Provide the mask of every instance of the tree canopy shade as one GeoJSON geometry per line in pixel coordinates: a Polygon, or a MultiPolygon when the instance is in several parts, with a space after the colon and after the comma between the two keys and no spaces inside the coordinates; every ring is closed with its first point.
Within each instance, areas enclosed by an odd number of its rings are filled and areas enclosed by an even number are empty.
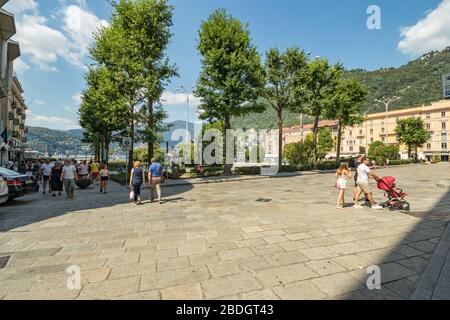
{"type": "MultiPolygon", "coordinates": [[[[148,143],[147,162],[153,157],[155,143],[157,143],[161,133],[168,128],[161,123],[168,117],[160,103],[161,96],[170,79],[177,75],[176,67],[170,64],[165,52],[172,36],[171,32],[173,7],[169,5],[166,0],[121,0],[111,2],[115,10],[112,16],[110,26],[99,30],[95,37],[95,44],[89,49],[94,62],[92,70],[107,70],[110,79],[114,84],[114,92],[107,92],[114,97],[120,97],[121,108],[128,112],[116,113],[123,117],[121,131],[132,138],[132,146],[129,157],[130,166],[133,160],[133,149],[137,131],[137,138],[148,143]]],[[[88,80],[86,92],[91,92],[91,84],[88,80]]],[[[92,108],[95,103],[86,103],[86,108],[92,108]]]]}
{"type": "Polygon", "coordinates": [[[288,48],[283,54],[276,48],[270,49],[266,54],[265,68],[266,86],[263,95],[271,107],[275,110],[277,116],[279,155],[279,165],[281,168],[283,156],[283,114],[285,110],[295,110],[302,102],[303,95],[302,86],[305,81],[308,67],[307,57],[305,53],[298,48],[288,48]]]}
{"type": "Polygon", "coordinates": [[[399,142],[405,144],[408,148],[408,157],[411,158],[411,152],[414,148],[415,151],[416,158],[417,160],[417,149],[423,146],[429,139],[429,134],[425,126],[425,122],[420,118],[409,118],[405,119],[402,119],[398,122],[396,130],[397,137],[399,142]]]}
{"type": "MultiPolygon", "coordinates": [[[[197,84],[195,94],[201,98],[201,107],[204,111],[200,118],[212,121],[223,121],[225,130],[231,129],[231,117],[244,115],[253,111],[261,109],[255,103],[262,92],[264,85],[264,73],[259,55],[256,49],[251,43],[250,33],[247,26],[237,19],[228,14],[222,8],[211,14],[208,20],[204,21],[200,28],[198,49],[201,56],[202,68],[197,84]]],[[[225,174],[231,174],[231,165],[225,164],[225,174]]],[[[225,147],[232,142],[226,141],[225,147]]]]}
{"type": "Polygon", "coordinates": [[[86,76],[86,81],[89,87],[83,92],[82,101],[79,111],[80,123],[84,130],[84,141],[91,143],[94,148],[96,156],[104,161],[108,161],[109,147],[113,137],[113,133],[118,131],[127,126],[127,120],[129,117],[129,110],[126,106],[126,101],[120,93],[117,82],[115,81],[113,72],[105,67],[101,67],[96,69],[90,69],[86,76]]]}
{"type": "Polygon", "coordinates": [[[300,107],[300,110],[306,113],[314,119],[313,136],[313,166],[317,167],[318,154],[317,139],[319,128],[319,122],[321,117],[325,115],[327,106],[330,106],[330,101],[335,93],[341,76],[343,72],[343,68],[341,64],[337,64],[333,66],[329,64],[328,60],[324,59],[315,59],[309,63],[308,72],[305,84],[305,99],[306,103],[300,107]]]}
{"type": "Polygon", "coordinates": [[[361,109],[367,98],[368,90],[359,80],[353,79],[340,79],[337,85],[336,90],[329,101],[329,104],[326,109],[326,118],[336,120],[338,121],[338,127],[336,166],[338,166],[341,152],[342,132],[345,127],[352,126],[362,123],[364,119],[361,113],[361,109]]]}

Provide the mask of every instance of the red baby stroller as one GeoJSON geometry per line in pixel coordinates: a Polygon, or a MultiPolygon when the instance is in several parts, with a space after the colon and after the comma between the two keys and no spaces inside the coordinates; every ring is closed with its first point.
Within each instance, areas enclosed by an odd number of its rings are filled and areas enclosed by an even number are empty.
{"type": "Polygon", "coordinates": [[[396,178],[389,176],[387,177],[383,177],[377,182],[377,186],[379,190],[385,191],[385,195],[388,199],[382,206],[389,209],[391,211],[401,210],[410,211],[410,204],[404,199],[408,194],[402,190],[396,188],[396,178]]]}

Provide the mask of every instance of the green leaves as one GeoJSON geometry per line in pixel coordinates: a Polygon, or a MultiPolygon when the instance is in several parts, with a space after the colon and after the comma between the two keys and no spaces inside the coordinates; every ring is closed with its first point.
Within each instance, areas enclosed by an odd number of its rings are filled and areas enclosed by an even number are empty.
{"type": "Polygon", "coordinates": [[[406,119],[402,119],[397,123],[396,133],[398,137],[398,141],[408,146],[409,154],[410,154],[411,149],[416,149],[422,147],[429,139],[429,134],[425,126],[425,122],[420,118],[408,118],[406,119]]]}
{"type": "Polygon", "coordinates": [[[196,95],[202,98],[201,108],[205,111],[201,117],[205,119],[226,121],[232,116],[238,116],[246,114],[255,110],[249,107],[248,103],[254,102],[258,99],[264,84],[264,77],[259,54],[251,43],[249,29],[237,19],[227,14],[225,10],[221,9],[211,14],[208,20],[202,23],[199,32],[199,39],[198,50],[202,57],[202,70],[197,82],[196,95]]]}

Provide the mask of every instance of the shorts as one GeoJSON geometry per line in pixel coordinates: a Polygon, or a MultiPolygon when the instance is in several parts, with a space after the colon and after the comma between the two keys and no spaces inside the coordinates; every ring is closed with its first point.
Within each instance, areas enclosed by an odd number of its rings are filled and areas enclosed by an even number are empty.
{"type": "Polygon", "coordinates": [[[367,194],[372,193],[372,189],[369,182],[358,182],[357,184],[357,188],[363,192],[363,193],[367,194]]]}
{"type": "Polygon", "coordinates": [[[94,178],[98,178],[99,176],[99,172],[92,172],[92,177],[94,178]]]}
{"type": "Polygon", "coordinates": [[[101,177],[101,181],[109,181],[109,177],[101,177]]]}
{"type": "Polygon", "coordinates": [[[43,175],[43,176],[43,181],[47,182],[47,180],[48,182],[50,177],[45,175],[43,175]]]}

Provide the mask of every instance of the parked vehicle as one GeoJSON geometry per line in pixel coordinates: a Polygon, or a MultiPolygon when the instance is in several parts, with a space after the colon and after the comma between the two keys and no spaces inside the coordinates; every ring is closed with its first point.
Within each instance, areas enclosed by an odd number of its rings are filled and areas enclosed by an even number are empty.
{"type": "Polygon", "coordinates": [[[35,193],[39,191],[39,185],[34,178],[27,175],[17,173],[17,172],[3,168],[0,168],[0,175],[6,183],[8,188],[8,201],[16,198],[21,197],[27,194],[35,193]]]}
{"type": "Polygon", "coordinates": [[[6,181],[0,175],[0,205],[8,201],[9,195],[8,187],[6,181]]]}

